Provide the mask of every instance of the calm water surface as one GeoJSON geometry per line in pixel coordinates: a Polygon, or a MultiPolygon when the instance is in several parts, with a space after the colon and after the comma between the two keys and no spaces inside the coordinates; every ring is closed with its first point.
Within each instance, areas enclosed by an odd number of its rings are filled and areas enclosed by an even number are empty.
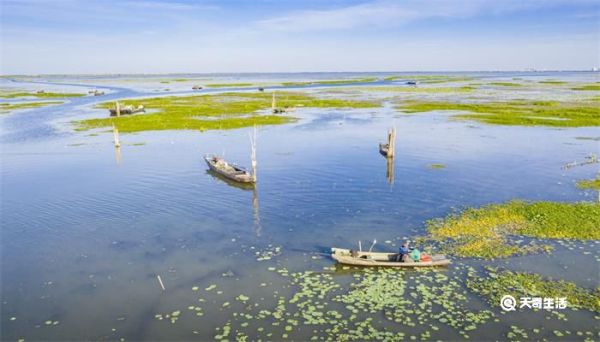
{"type": "MultiPolygon", "coordinates": [[[[88,137],[89,132],[73,132],[70,120],[98,115],[87,96],[64,105],[8,115],[2,118],[1,155],[2,340],[68,340],[211,339],[232,313],[221,306],[241,293],[276,304],[272,291],[290,292],[281,276],[267,267],[285,267],[291,271],[320,270],[335,263],[324,255],[331,246],[355,247],[360,239],[365,246],[377,238],[376,249],[394,251],[402,238],[424,233],[424,221],[466,206],[476,206],[513,199],[565,201],[596,201],[598,193],[576,189],[576,180],[595,177],[596,165],[563,170],[561,165],[598,151],[598,141],[574,139],[581,136],[597,137],[597,128],[561,129],[492,126],[451,120],[443,113],[401,117],[389,106],[379,109],[353,110],[326,110],[300,109],[295,115],[301,118],[296,124],[258,128],[258,184],[256,189],[239,188],[207,172],[202,156],[207,153],[221,153],[240,164],[249,165],[249,129],[205,132],[152,132],[122,135],[122,148],[115,152],[110,132],[88,137]],[[386,160],[379,155],[376,147],[393,124],[398,136],[392,183],[387,177],[386,160]],[[186,307],[197,304],[193,286],[205,287],[215,283],[223,293],[207,295],[202,318],[186,314],[186,307]],[[257,261],[256,252],[280,245],[282,254],[265,261],[257,261]],[[176,324],[155,320],[155,314],[184,310],[176,324]],[[431,163],[446,164],[445,170],[428,169],[431,163]],[[161,275],[167,291],[162,292],[155,275],[161,275]],[[46,320],[59,322],[48,327],[46,320]]],[[[518,257],[491,263],[571,281],[588,288],[600,285],[597,243],[578,244],[573,250],[557,244],[554,254],[518,257]]],[[[496,338],[512,324],[520,323],[532,327],[550,325],[547,337],[553,339],[552,329],[591,330],[598,323],[590,312],[569,312],[569,322],[547,321],[542,314],[522,313],[501,316],[501,321],[472,333],[472,339],[496,338]]],[[[136,91],[115,87],[107,99],[138,95],[136,91]]],[[[477,309],[485,304],[474,296],[468,304],[477,309]]],[[[307,338],[311,331],[300,328],[296,338],[307,338]]],[[[434,338],[459,338],[450,331],[434,338]]],[[[460,263],[477,266],[485,263],[467,260],[460,263]]],[[[453,276],[453,267],[441,272],[453,276]]]]}

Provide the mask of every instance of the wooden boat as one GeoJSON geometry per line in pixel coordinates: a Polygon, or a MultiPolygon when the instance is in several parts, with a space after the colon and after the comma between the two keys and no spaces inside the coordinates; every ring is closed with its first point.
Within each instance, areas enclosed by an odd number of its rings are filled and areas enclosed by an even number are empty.
{"type": "Polygon", "coordinates": [[[409,85],[417,85],[420,83],[417,81],[407,81],[406,84],[409,85]]]}
{"type": "Polygon", "coordinates": [[[254,182],[250,183],[244,183],[238,182],[226,177],[223,175],[210,169],[209,169],[205,172],[219,182],[225,183],[226,185],[237,188],[237,189],[246,190],[255,190],[255,188],[256,184],[254,182]]]}
{"type": "Polygon", "coordinates": [[[253,174],[243,168],[233,164],[230,164],[220,157],[216,156],[205,156],[205,160],[209,168],[216,173],[226,178],[237,182],[244,183],[254,183],[256,180],[253,174]]]}
{"type": "Polygon", "coordinates": [[[396,253],[380,253],[376,252],[354,251],[348,249],[332,248],[332,258],[342,264],[357,266],[384,267],[425,267],[444,266],[448,265],[452,262],[443,255],[431,255],[431,261],[407,262],[402,262],[396,261],[398,254],[396,253]]]}

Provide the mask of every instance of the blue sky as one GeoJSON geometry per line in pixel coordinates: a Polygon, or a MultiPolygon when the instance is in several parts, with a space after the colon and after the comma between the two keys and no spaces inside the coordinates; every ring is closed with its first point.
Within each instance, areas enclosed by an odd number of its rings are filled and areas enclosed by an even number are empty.
{"type": "Polygon", "coordinates": [[[458,0],[290,1],[276,0],[250,1],[122,0],[1,0],[1,74],[67,73],[157,73],[180,72],[291,72],[314,71],[432,71],[554,69],[587,69],[600,65],[600,2],[595,0],[458,0]]]}

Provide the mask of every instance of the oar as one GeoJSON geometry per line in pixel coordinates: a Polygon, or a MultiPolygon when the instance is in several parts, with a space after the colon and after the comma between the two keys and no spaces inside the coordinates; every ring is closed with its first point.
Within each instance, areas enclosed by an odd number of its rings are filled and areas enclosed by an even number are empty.
{"type": "Polygon", "coordinates": [[[369,251],[370,253],[372,250],[372,249],[376,243],[377,242],[375,238],[373,241],[373,243],[370,248],[369,251]]]}

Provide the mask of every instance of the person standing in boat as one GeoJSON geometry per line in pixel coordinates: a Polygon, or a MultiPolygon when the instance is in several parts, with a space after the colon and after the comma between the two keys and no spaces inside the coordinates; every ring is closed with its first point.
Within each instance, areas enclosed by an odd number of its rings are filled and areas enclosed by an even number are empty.
{"type": "Polygon", "coordinates": [[[410,252],[409,247],[409,243],[408,241],[404,241],[404,242],[399,249],[399,253],[397,259],[397,261],[403,262],[407,259],[410,252]]]}

